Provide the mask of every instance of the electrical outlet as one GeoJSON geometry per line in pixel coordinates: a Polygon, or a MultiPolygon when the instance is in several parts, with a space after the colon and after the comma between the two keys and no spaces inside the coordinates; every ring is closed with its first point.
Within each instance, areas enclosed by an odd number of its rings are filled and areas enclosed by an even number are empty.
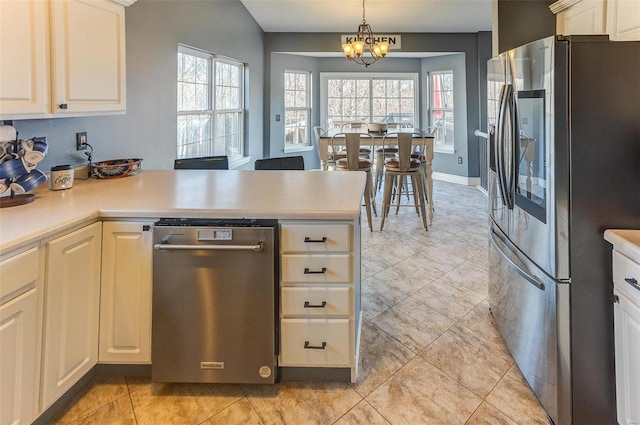
{"type": "Polygon", "coordinates": [[[463,159],[460,155],[458,158],[458,164],[462,164],[463,163],[463,159]]]}
{"type": "Polygon", "coordinates": [[[80,132],[76,133],[76,148],[78,151],[87,149],[87,132],[80,132]]]}
{"type": "Polygon", "coordinates": [[[281,120],[281,116],[278,114],[276,114],[275,117],[275,121],[278,122],[281,120]]]}

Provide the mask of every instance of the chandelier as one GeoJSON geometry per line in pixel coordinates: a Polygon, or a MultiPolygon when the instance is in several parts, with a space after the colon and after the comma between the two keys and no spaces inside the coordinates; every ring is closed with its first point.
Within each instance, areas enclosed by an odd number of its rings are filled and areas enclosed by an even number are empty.
{"type": "Polygon", "coordinates": [[[387,41],[379,41],[377,42],[369,24],[366,23],[365,14],[365,0],[363,0],[363,4],[362,23],[359,25],[354,42],[342,44],[343,51],[346,58],[361,65],[367,67],[382,58],[386,56],[389,45],[387,41]]]}

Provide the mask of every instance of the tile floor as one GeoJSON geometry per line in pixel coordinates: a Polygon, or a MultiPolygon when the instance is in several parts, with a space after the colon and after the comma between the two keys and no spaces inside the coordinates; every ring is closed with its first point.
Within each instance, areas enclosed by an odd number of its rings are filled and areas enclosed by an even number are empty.
{"type": "Polygon", "coordinates": [[[355,384],[335,383],[287,382],[269,386],[188,384],[152,384],[149,378],[115,377],[95,377],[53,420],[60,424],[257,424],[290,424],[294,425],[323,424],[349,425],[354,424],[547,424],[546,416],[516,367],[492,322],[487,303],[487,235],[486,198],[478,189],[436,181],[434,185],[435,215],[432,226],[426,233],[412,207],[402,208],[397,216],[391,213],[382,232],[378,231],[380,218],[374,218],[374,232],[369,232],[363,212],[362,251],[362,299],[364,320],[362,329],[360,377],[355,384]]]}

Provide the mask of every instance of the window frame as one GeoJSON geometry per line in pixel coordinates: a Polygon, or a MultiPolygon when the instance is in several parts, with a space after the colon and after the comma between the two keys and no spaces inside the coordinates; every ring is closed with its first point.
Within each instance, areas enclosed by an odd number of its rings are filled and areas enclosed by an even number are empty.
{"type": "MultiPolygon", "coordinates": [[[[244,105],[245,89],[245,64],[236,60],[218,55],[185,45],[179,44],[177,54],[177,62],[180,61],[181,55],[188,55],[207,60],[207,102],[206,109],[186,110],[180,108],[180,99],[181,91],[177,89],[176,101],[177,119],[178,124],[182,117],[195,116],[208,116],[210,137],[207,142],[199,141],[201,145],[197,156],[228,155],[231,168],[245,162],[247,158],[245,152],[245,110],[244,105]],[[218,82],[216,76],[216,64],[228,64],[238,68],[238,94],[239,104],[232,108],[217,108],[217,95],[222,86],[218,82]],[[220,117],[225,114],[236,114],[237,118],[233,120],[236,124],[236,132],[230,134],[240,138],[233,146],[238,148],[240,152],[234,156],[229,154],[230,145],[225,140],[224,147],[224,153],[215,150],[216,142],[219,137],[217,133],[219,129],[217,123],[220,117]]],[[[177,159],[194,157],[195,156],[181,154],[181,147],[187,144],[181,144],[182,133],[177,124],[176,155],[177,159]]],[[[176,80],[178,85],[185,80],[180,74],[179,63],[177,63],[176,72],[176,80]]],[[[225,137],[229,137],[228,132],[225,137]]]]}
{"type": "Polygon", "coordinates": [[[284,136],[283,134],[284,152],[291,152],[307,150],[312,149],[312,140],[311,132],[312,128],[311,124],[312,116],[312,74],[310,71],[287,69],[285,69],[283,75],[283,93],[284,115],[283,119],[284,125],[284,136]],[[287,88],[286,84],[287,74],[294,74],[304,75],[306,78],[306,82],[304,91],[306,92],[306,105],[302,106],[287,106],[287,88]],[[306,140],[302,143],[288,143],[286,139],[287,135],[287,113],[292,111],[296,112],[301,111],[306,112],[307,116],[305,132],[306,140]]]}
{"type": "Polygon", "coordinates": [[[453,69],[445,69],[441,70],[437,70],[429,71],[426,76],[427,82],[427,113],[428,127],[431,128],[436,126],[434,117],[434,113],[438,112],[442,112],[452,117],[452,128],[454,137],[452,138],[451,143],[438,143],[437,139],[438,135],[434,134],[436,137],[434,140],[434,151],[442,153],[455,153],[455,78],[455,73],[453,69]],[[433,77],[434,75],[450,74],[452,83],[451,94],[451,98],[454,105],[450,107],[434,107],[434,90],[433,77]]]}
{"type": "MultiPolygon", "coordinates": [[[[369,105],[368,118],[373,117],[373,101],[374,97],[372,87],[373,80],[411,80],[413,83],[413,127],[420,128],[419,107],[420,103],[419,84],[419,73],[411,73],[403,72],[391,73],[385,72],[381,73],[371,72],[322,72],[320,75],[320,102],[321,106],[320,115],[322,126],[325,128],[330,128],[329,117],[328,81],[333,79],[350,80],[369,80],[369,97],[370,101],[369,105]]],[[[390,97],[384,97],[384,99],[390,99],[390,97]]]]}

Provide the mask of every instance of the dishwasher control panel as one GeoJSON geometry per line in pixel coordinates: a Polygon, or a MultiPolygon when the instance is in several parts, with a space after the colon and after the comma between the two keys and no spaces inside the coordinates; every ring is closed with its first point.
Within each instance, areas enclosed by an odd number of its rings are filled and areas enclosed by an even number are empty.
{"type": "Polygon", "coordinates": [[[228,228],[205,228],[203,229],[197,229],[197,240],[200,241],[225,240],[233,240],[233,236],[232,229],[228,228]]]}

